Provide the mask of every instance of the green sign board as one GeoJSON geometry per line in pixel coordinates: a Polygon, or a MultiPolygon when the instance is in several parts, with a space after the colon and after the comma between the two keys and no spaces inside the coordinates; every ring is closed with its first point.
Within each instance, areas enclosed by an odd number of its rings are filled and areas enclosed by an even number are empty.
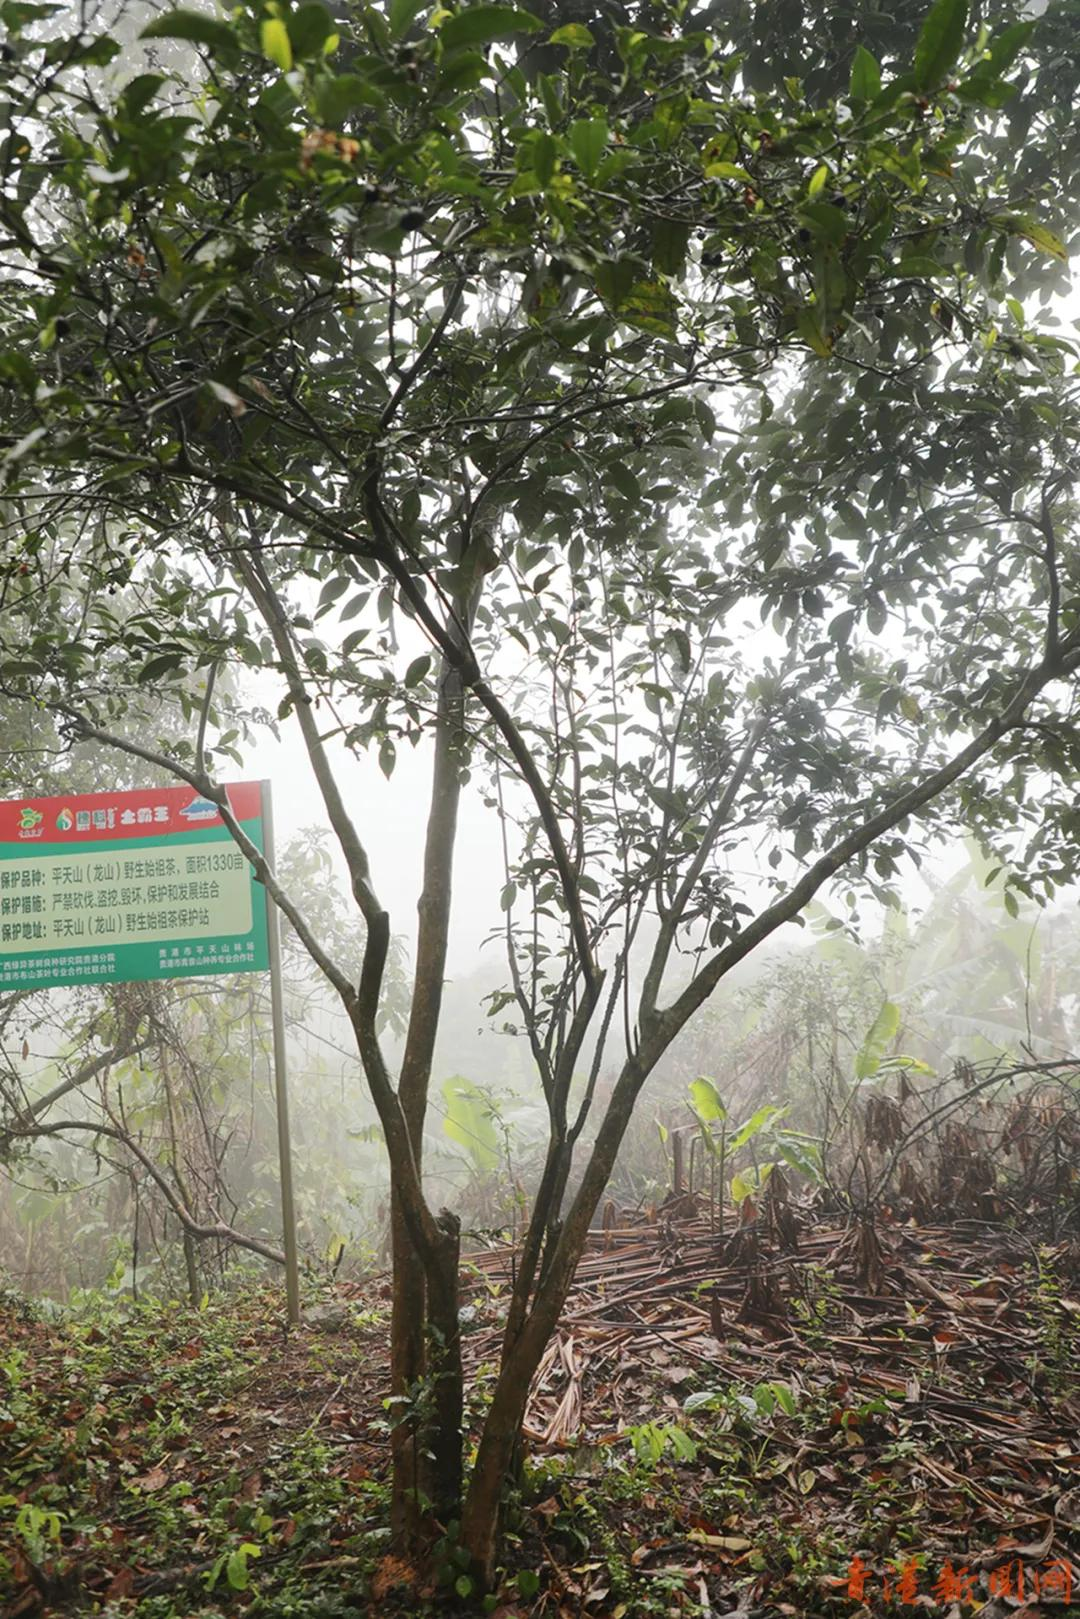
{"type": "MultiPolygon", "coordinates": [[[[268,966],[266,895],[214,806],[186,786],[0,802],[0,991],[99,982],[123,982],[266,970],[268,966]]],[[[254,844],[263,849],[263,785],[245,782],[226,788],[232,811],[254,844]]]]}

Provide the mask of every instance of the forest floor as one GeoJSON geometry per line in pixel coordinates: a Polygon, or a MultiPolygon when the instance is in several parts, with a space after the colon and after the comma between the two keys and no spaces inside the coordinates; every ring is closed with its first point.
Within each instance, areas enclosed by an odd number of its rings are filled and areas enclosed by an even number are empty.
{"type": "MultiPolygon", "coordinates": [[[[200,1312],[178,1304],[104,1305],[87,1315],[50,1319],[8,1295],[0,1299],[0,1609],[5,1619],[48,1613],[172,1619],[248,1614],[287,1619],[495,1612],[500,1619],[618,1619],[927,1614],[945,1619],[1080,1616],[1080,1242],[1037,1243],[1003,1226],[885,1227],[880,1235],[813,1226],[790,1253],[749,1233],[723,1245],[702,1219],[671,1219],[597,1235],[529,1404],[525,1476],[510,1516],[506,1577],[497,1596],[478,1603],[448,1548],[439,1583],[423,1584],[387,1550],[386,1283],[344,1284],[321,1294],[302,1329],[286,1335],[277,1291],[208,1302],[200,1312]]],[[[503,1249],[470,1262],[462,1328],[477,1410],[493,1364],[509,1258],[503,1249]]]]}

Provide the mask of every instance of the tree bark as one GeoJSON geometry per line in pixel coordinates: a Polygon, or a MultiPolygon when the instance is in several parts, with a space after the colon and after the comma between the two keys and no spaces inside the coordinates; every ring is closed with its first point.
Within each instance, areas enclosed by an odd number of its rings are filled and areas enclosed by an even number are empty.
{"type": "Polygon", "coordinates": [[[504,1487],[511,1474],[532,1380],[557,1321],[568,1289],[551,1289],[541,1296],[511,1349],[504,1356],[469,1483],[462,1514],[461,1544],[468,1550],[474,1575],[486,1590],[493,1584],[500,1536],[504,1487]]]}
{"type": "Polygon", "coordinates": [[[463,1479],[463,1439],[464,1379],[461,1355],[459,1295],[460,1223],[455,1215],[444,1209],[437,1218],[445,1238],[427,1275],[428,1324],[428,1374],[431,1384],[430,1421],[422,1449],[430,1475],[430,1494],[434,1515],[443,1528],[460,1517],[463,1479]]]}
{"type": "Polygon", "coordinates": [[[405,1402],[414,1402],[426,1372],[424,1330],[427,1310],[424,1268],[407,1227],[403,1207],[392,1178],[391,1207],[392,1278],[391,1361],[391,1392],[394,1416],[391,1431],[392,1482],[390,1516],[393,1541],[403,1552],[417,1549],[421,1538],[423,1487],[419,1463],[420,1443],[417,1420],[405,1402]]]}
{"type": "MultiPolygon", "coordinates": [[[[463,1387],[458,1320],[458,1266],[460,1241],[457,1222],[443,1211],[437,1222],[442,1235],[431,1255],[418,1254],[399,1196],[392,1190],[391,1221],[393,1267],[392,1344],[392,1393],[397,1400],[429,1396],[437,1416],[434,1425],[427,1420],[402,1422],[392,1429],[391,1527],[396,1546],[405,1553],[419,1550],[431,1525],[425,1525],[424,1499],[443,1523],[460,1515],[463,1387]],[[426,1379],[434,1379],[433,1388],[425,1390],[426,1379]]],[[[418,1173],[422,1173],[423,1136],[433,1053],[440,1018],[445,971],[459,800],[464,694],[461,678],[443,659],[422,890],[418,904],[417,960],[409,1024],[397,1089],[418,1173]]]]}

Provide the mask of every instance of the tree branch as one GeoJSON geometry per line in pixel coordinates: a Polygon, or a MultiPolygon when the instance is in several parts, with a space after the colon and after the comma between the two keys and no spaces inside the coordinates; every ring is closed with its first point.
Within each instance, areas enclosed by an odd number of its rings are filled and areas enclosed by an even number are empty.
{"type": "Polygon", "coordinates": [[[644,979],[639,1002],[639,1023],[644,1024],[655,1011],[667,962],[682,918],[697,881],[723,827],[727,821],[767,725],[767,719],[762,716],[754,721],[743,749],[725,785],[713,814],[675,895],[665,912],[644,979]]]}
{"type": "Polygon", "coordinates": [[[233,814],[226,791],[205,774],[185,766],[163,754],[96,726],[81,713],[65,703],[46,703],[48,707],[62,716],[79,739],[97,741],[157,767],[165,773],[185,782],[201,795],[215,803],[230,834],[253,868],[256,877],[291,924],[313,960],[348,1006],[355,998],[356,992],[350,981],[319,943],[302,915],[278,882],[263,854],[245,832],[233,814]]]}
{"type": "Polygon", "coordinates": [[[27,1122],[37,1119],[55,1103],[74,1090],[80,1088],[116,1062],[138,1055],[150,1048],[154,1041],[149,1039],[118,1045],[101,1055],[84,1063],[74,1074],[70,1075],[42,1097],[37,1099],[18,1116],[27,1122]]]}
{"type": "Polygon", "coordinates": [[[6,1144],[9,1140],[56,1136],[70,1130],[102,1136],[116,1141],[128,1150],[139,1162],[158,1188],[181,1225],[197,1240],[218,1239],[249,1250],[278,1264],[285,1264],[284,1253],[258,1238],[248,1237],[223,1222],[207,1226],[198,1221],[184,1205],[168,1181],[142,1147],[128,1134],[116,1126],[93,1121],[67,1120],[51,1124],[39,1123],[21,1126],[4,1127],[0,1134],[0,1144],[6,1144]]]}

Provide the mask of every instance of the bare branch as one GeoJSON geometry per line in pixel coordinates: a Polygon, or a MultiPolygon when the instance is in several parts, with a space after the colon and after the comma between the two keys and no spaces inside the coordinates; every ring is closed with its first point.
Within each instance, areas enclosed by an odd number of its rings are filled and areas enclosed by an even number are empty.
{"type": "Polygon", "coordinates": [[[157,1187],[183,1228],[198,1240],[218,1239],[249,1250],[278,1264],[285,1264],[284,1253],[258,1238],[249,1237],[222,1222],[211,1225],[202,1224],[192,1215],[149,1155],[129,1134],[117,1126],[98,1121],[66,1120],[54,1122],[5,1127],[0,1135],[0,1145],[12,1140],[56,1136],[71,1131],[90,1134],[115,1140],[134,1156],[157,1187]]]}
{"type": "Polygon", "coordinates": [[[25,1121],[35,1120],[48,1111],[54,1103],[88,1083],[115,1063],[140,1054],[150,1048],[153,1042],[150,1038],[139,1041],[122,1042],[104,1053],[86,1062],[43,1096],[34,1101],[19,1117],[25,1121]]]}

